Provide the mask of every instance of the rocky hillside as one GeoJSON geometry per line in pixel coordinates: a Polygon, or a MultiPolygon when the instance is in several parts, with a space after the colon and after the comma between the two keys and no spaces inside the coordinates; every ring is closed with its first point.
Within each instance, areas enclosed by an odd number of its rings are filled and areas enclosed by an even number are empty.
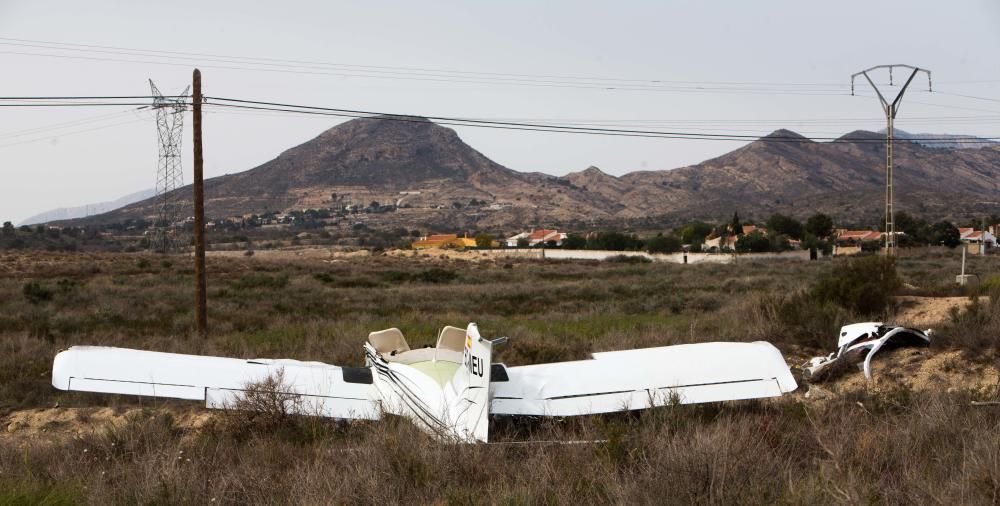
{"type": "MultiPolygon", "coordinates": [[[[255,168],[206,181],[206,211],[213,218],[273,211],[379,204],[396,206],[399,211],[385,215],[385,220],[404,226],[431,223],[459,226],[543,226],[577,221],[606,222],[643,217],[680,220],[694,218],[717,220],[737,210],[744,216],[765,216],[776,211],[801,216],[820,210],[846,221],[876,220],[883,208],[885,150],[881,134],[856,130],[833,142],[817,143],[788,130],[780,130],[736,150],[693,166],[670,170],[642,171],[614,177],[594,167],[560,177],[520,172],[498,165],[462,141],[454,131],[418,117],[382,117],[349,120],[255,168]]],[[[1000,182],[1000,147],[988,146],[976,149],[933,148],[903,140],[896,145],[896,185],[900,208],[917,215],[949,216],[969,212],[996,212],[1000,182]]],[[[145,200],[111,212],[86,219],[90,222],[112,222],[156,215],[153,200],[145,200]]],[[[179,200],[189,200],[190,188],[178,190],[179,200]]]]}

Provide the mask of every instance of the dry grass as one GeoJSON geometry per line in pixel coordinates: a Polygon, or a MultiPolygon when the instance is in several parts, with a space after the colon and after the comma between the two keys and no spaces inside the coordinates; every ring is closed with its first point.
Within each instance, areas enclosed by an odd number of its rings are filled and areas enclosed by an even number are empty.
{"type": "MultiPolygon", "coordinates": [[[[225,414],[194,435],[181,429],[171,415],[175,404],[132,398],[58,392],[49,385],[51,359],[59,349],[75,344],[98,344],[224,356],[294,358],[361,366],[360,346],[369,331],[398,325],[413,345],[431,344],[439,326],[477,321],[486,337],[511,336],[511,342],[497,350],[497,359],[513,365],[584,357],[593,351],[715,340],[769,340],[791,357],[829,351],[837,325],[857,316],[846,308],[813,304],[803,296],[832,262],[801,263],[743,262],[736,265],[678,265],[504,260],[496,263],[378,256],[344,260],[275,262],[255,257],[209,258],[210,339],[191,338],[191,272],[187,258],[121,254],[50,254],[0,257],[0,410],[61,406],[147,406],[123,424],[59,442],[12,443],[0,437],[0,503],[105,504],[251,503],[593,503],[905,503],[928,502],[995,503],[1000,485],[1000,450],[996,442],[1000,409],[968,406],[970,401],[996,392],[864,391],[809,405],[794,399],[664,408],[641,413],[562,420],[496,419],[492,440],[532,444],[451,445],[434,442],[404,420],[346,424],[283,414],[246,416],[246,409],[225,414]],[[551,444],[569,440],[607,440],[599,444],[551,444]]],[[[976,348],[969,360],[992,361],[996,355],[996,297],[988,304],[959,315],[940,330],[939,348],[976,348]]],[[[898,260],[899,275],[913,295],[944,293],[959,266],[953,252],[932,250],[898,260]]],[[[984,276],[1000,272],[1000,258],[972,258],[970,269],[984,276]]]]}

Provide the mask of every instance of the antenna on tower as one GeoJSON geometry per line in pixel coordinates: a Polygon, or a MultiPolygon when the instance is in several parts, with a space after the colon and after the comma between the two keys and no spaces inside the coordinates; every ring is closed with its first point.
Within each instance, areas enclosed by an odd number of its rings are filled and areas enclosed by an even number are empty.
{"type": "Polygon", "coordinates": [[[171,229],[177,218],[179,198],[175,190],[183,186],[183,175],[181,163],[181,151],[183,120],[187,105],[186,100],[190,87],[186,88],[178,97],[165,97],[150,78],[149,82],[153,98],[153,108],[156,112],[156,119],[159,144],[159,156],[156,176],[155,199],[157,210],[154,231],[150,241],[150,250],[169,253],[176,245],[176,240],[172,237],[171,229]]]}
{"type": "Polygon", "coordinates": [[[894,123],[901,100],[908,87],[918,73],[922,72],[927,75],[928,83],[928,91],[932,91],[931,75],[930,71],[909,65],[897,64],[893,65],[878,65],[851,75],[851,94],[854,95],[856,76],[863,76],[875,91],[880,101],[887,119],[886,166],[886,231],[885,256],[896,256],[896,233],[894,223],[893,155],[894,129],[894,123]],[[911,70],[910,75],[894,99],[889,103],[867,73],[880,69],[888,69],[889,77],[889,85],[893,86],[893,68],[901,68],[911,70]]]}

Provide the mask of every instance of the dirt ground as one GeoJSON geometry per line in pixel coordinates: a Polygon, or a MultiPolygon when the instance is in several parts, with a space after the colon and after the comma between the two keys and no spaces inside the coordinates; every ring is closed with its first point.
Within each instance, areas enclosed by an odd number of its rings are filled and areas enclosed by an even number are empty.
{"type": "MultiPolygon", "coordinates": [[[[103,407],[97,408],[62,408],[57,406],[50,408],[44,408],[15,411],[4,417],[0,434],[0,442],[19,444],[31,442],[53,442],[68,438],[78,437],[86,433],[101,431],[110,426],[119,426],[129,418],[149,408],[132,407],[122,408],[103,407]]],[[[173,416],[177,427],[186,433],[195,434],[212,419],[213,413],[193,403],[189,409],[151,408],[168,412],[173,416]]]]}
{"type": "Polygon", "coordinates": [[[969,297],[930,297],[902,296],[896,298],[898,309],[896,319],[897,324],[925,329],[946,321],[950,318],[951,311],[955,308],[960,309],[969,303],[969,297]]]}
{"type": "MultiPolygon", "coordinates": [[[[303,246],[277,249],[254,250],[251,259],[274,260],[288,260],[292,259],[329,261],[330,260],[355,258],[371,256],[371,252],[367,250],[347,251],[336,248],[303,246]]],[[[246,257],[246,250],[233,250],[229,251],[207,251],[205,256],[223,258],[246,257]]]]}
{"type": "MultiPolygon", "coordinates": [[[[900,348],[880,351],[872,360],[872,380],[868,381],[860,370],[851,370],[835,378],[814,385],[802,384],[796,394],[806,399],[821,400],[837,395],[864,390],[893,390],[901,388],[916,391],[936,390],[950,392],[958,390],[969,390],[980,391],[985,396],[997,396],[1000,385],[1000,368],[995,364],[969,363],[958,350],[938,351],[926,348],[900,348]]],[[[892,323],[931,330],[949,319],[952,312],[963,309],[969,302],[969,297],[926,297],[904,296],[897,298],[898,309],[896,317],[892,323]]]]}
{"type": "Polygon", "coordinates": [[[385,252],[385,255],[404,258],[461,260],[474,262],[491,261],[496,261],[497,257],[482,251],[433,248],[417,250],[392,249],[385,252]]]}

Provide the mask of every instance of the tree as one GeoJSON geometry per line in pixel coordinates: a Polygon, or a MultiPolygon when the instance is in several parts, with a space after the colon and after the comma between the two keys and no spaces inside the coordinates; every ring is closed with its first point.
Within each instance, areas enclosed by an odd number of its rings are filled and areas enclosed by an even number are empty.
{"type": "Polygon", "coordinates": [[[812,250],[814,249],[822,252],[824,256],[832,255],[832,244],[829,242],[818,238],[810,233],[806,233],[801,243],[802,248],[808,250],[812,250]]]}
{"type": "Polygon", "coordinates": [[[673,253],[681,250],[682,246],[681,240],[674,236],[666,236],[659,234],[656,236],[649,239],[646,243],[646,248],[649,253],[673,253]]]}
{"type": "Polygon", "coordinates": [[[742,227],[742,223],[739,218],[738,213],[734,211],[734,214],[730,226],[733,234],[737,236],[743,235],[742,227]]]}
{"type": "Polygon", "coordinates": [[[770,234],[781,235],[782,234],[794,239],[802,239],[803,227],[801,223],[795,219],[791,217],[776,213],[771,216],[767,221],[766,226],[770,234]]]}
{"type": "Polygon", "coordinates": [[[579,234],[568,234],[566,238],[563,240],[562,247],[565,249],[585,249],[587,244],[587,239],[583,236],[579,234]]]}
{"type": "Polygon", "coordinates": [[[634,234],[626,234],[619,232],[611,231],[613,232],[601,232],[594,234],[587,240],[587,249],[608,250],[620,251],[627,250],[636,250],[642,248],[643,244],[634,234]]]}
{"type": "Polygon", "coordinates": [[[821,275],[809,292],[813,299],[822,303],[831,302],[865,316],[881,316],[890,305],[892,295],[903,285],[897,274],[893,259],[874,255],[853,259],[844,264],[835,264],[830,271],[821,275]]]}
{"type": "Polygon", "coordinates": [[[705,239],[712,231],[712,226],[706,223],[699,221],[695,221],[684,225],[677,232],[681,240],[685,244],[696,244],[703,243],[705,239]]]}
{"type": "Polygon", "coordinates": [[[941,221],[932,226],[930,232],[930,237],[932,244],[940,244],[948,247],[953,248],[961,244],[960,233],[957,227],[947,221],[941,221]]]}
{"type": "Polygon", "coordinates": [[[755,231],[741,236],[736,242],[735,247],[738,252],[766,252],[770,250],[771,243],[765,235],[758,231],[755,231]]]}
{"type": "Polygon", "coordinates": [[[2,228],[3,235],[13,235],[15,231],[15,229],[11,221],[5,221],[2,228]]]}
{"type": "Polygon", "coordinates": [[[822,213],[816,213],[808,218],[804,228],[806,232],[820,239],[826,238],[832,235],[833,231],[833,222],[830,217],[822,213]]]}
{"type": "Polygon", "coordinates": [[[525,248],[529,247],[530,244],[528,239],[524,237],[522,237],[517,239],[516,244],[517,244],[517,248],[525,248]]]}
{"type": "Polygon", "coordinates": [[[777,234],[769,231],[767,238],[769,242],[769,251],[776,252],[781,252],[791,250],[792,248],[788,235],[782,234],[777,234]]]}
{"type": "Polygon", "coordinates": [[[493,236],[487,233],[481,233],[475,236],[476,247],[480,248],[491,248],[494,240],[493,236]]]}

